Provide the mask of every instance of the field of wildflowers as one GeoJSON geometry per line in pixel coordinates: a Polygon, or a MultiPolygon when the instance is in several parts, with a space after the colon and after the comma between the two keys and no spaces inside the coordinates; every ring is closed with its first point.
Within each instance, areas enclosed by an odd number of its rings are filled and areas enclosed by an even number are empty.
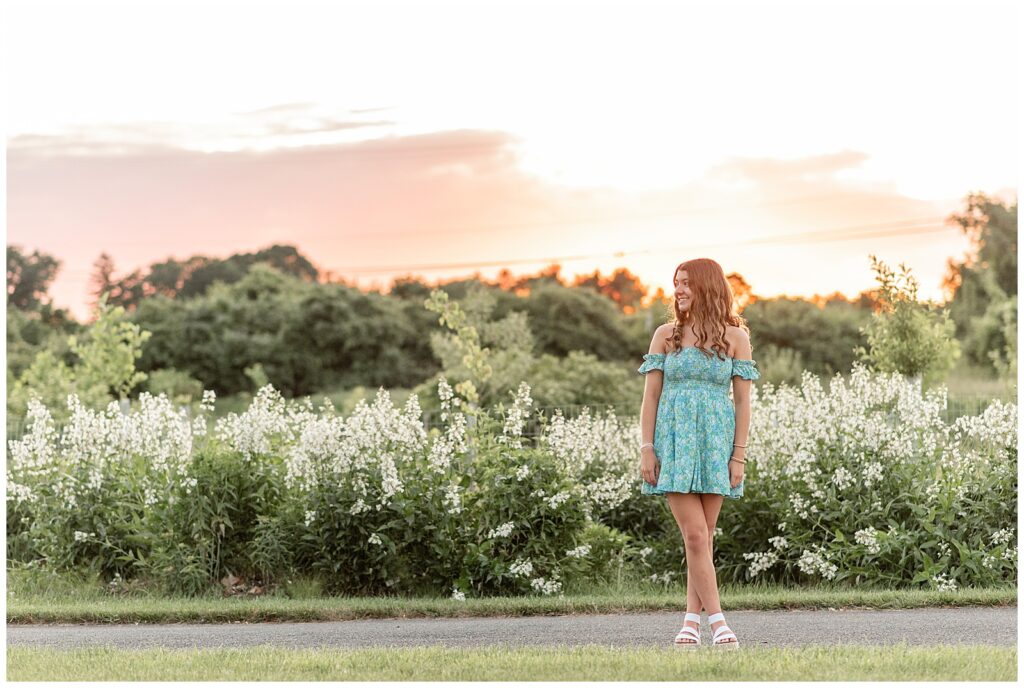
{"type": "MultiPolygon", "coordinates": [[[[348,417],[339,416],[327,400],[315,409],[311,399],[288,402],[267,384],[246,411],[209,422],[215,395],[206,391],[198,416],[145,392],[129,414],[113,403],[104,411],[91,411],[69,395],[70,421],[58,432],[46,407],[30,402],[28,433],[8,445],[8,561],[42,562],[57,569],[90,568],[110,579],[147,578],[168,592],[198,594],[235,575],[271,586],[297,573],[315,574],[333,594],[444,594],[458,599],[497,594],[561,594],[565,583],[579,577],[608,577],[625,564],[656,584],[671,585],[683,576],[683,543],[664,498],[640,495],[638,419],[585,413],[575,418],[543,417],[540,436],[526,439],[521,432],[533,412],[528,386],[521,384],[508,408],[480,409],[462,399],[443,378],[438,388],[444,426],[426,431],[416,395],[398,409],[382,387],[372,403],[361,402],[348,417]]],[[[719,581],[768,580],[796,585],[824,580],[862,586],[954,588],[1016,582],[1017,458],[1016,405],[994,401],[979,414],[944,422],[945,390],[922,393],[919,383],[856,365],[849,376],[832,380],[826,393],[815,375],[805,373],[800,387],[753,386],[745,498],[726,501],[713,541],[719,581]]]]}

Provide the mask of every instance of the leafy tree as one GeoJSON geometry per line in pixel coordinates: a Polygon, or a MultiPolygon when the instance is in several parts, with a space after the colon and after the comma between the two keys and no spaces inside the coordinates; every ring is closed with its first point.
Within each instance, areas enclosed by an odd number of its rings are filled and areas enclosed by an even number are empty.
{"type": "Polygon", "coordinates": [[[623,390],[642,385],[635,374],[636,365],[624,366],[619,362],[605,362],[588,352],[573,350],[564,358],[545,353],[535,356],[536,347],[528,316],[520,311],[509,311],[498,320],[495,307],[498,297],[492,290],[480,285],[459,302],[452,302],[444,289],[435,290],[426,304],[427,308],[440,314],[440,320],[451,332],[434,333],[431,338],[435,353],[442,362],[442,371],[413,390],[420,397],[422,409],[428,413],[437,409],[436,385],[442,374],[473,408],[507,406],[522,383],[528,383],[535,406],[595,405],[618,404],[624,401],[623,390]]]}
{"type": "Polygon", "coordinates": [[[917,301],[917,283],[905,264],[900,264],[901,272],[898,281],[893,271],[871,254],[872,268],[880,285],[879,291],[881,308],[862,330],[867,336],[869,348],[857,347],[856,354],[872,368],[881,372],[897,372],[912,378],[919,378],[924,386],[944,377],[949,371],[960,354],[960,345],[954,338],[955,327],[947,311],[938,308],[930,302],[923,304],[917,301]]]}
{"type": "Polygon", "coordinates": [[[29,399],[35,396],[61,421],[67,418],[67,396],[74,391],[87,408],[102,409],[113,399],[125,399],[134,386],[146,379],[146,374],[136,370],[135,364],[150,333],[126,321],[124,308],[109,306],[103,294],[99,302],[95,322],[81,335],[72,335],[67,338],[68,347],[77,359],[69,366],[49,349],[38,352],[32,363],[17,379],[8,395],[7,406],[9,416],[20,417],[25,415],[29,399]]]}
{"type": "Polygon", "coordinates": [[[617,308],[612,300],[588,290],[575,289],[559,285],[542,283],[532,288],[526,300],[525,309],[532,327],[538,353],[547,353],[561,358],[574,350],[585,351],[593,354],[600,359],[620,361],[634,357],[636,349],[617,308]]]}
{"type": "MultiPolygon", "coordinates": [[[[90,295],[95,299],[92,304],[95,309],[100,299],[105,294],[109,294],[114,291],[114,282],[115,265],[112,257],[104,251],[93,264],[94,270],[90,277],[88,290],[90,295]]],[[[114,304],[118,300],[115,297],[114,304]]]]}
{"type": "Polygon", "coordinates": [[[363,384],[389,387],[414,384],[437,368],[429,358],[422,314],[414,321],[409,320],[410,304],[375,293],[368,293],[340,284],[308,283],[267,265],[257,264],[236,284],[217,283],[205,294],[194,299],[172,300],[162,295],[144,300],[133,320],[154,334],[139,363],[144,371],[170,367],[185,372],[221,395],[250,390],[252,381],[245,371],[258,363],[269,382],[288,396],[307,395],[330,386],[363,384]]]}
{"type": "Polygon", "coordinates": [[[1016,345],[1009,340],[1015,339],[1017,282],[1017,203],[1008,206],[975,192],[966,198],[966,210],[950,217],[971,240],[973,253],[960,263],[949,259],[943,286],[952,296],[949,301],[949,313],[956,325],[956,334],[963,344],[964,354],[969,361],[982,366],[997,367],[1004,372],[1009,369],[1005,363],[999,368],[997,361],[1008,361],[1016,356],[1016,345]]]}
{"type": "Polygon", "coordinates": [[[821,376],[830,377],[838,372],[846,373],[850,370],[855,359],[854,348],[865,342],[860,329],[870,318],[869,312],[843,299],[829,299],[821,307],[803,298],[780,297],[771,299],[757,299],[742,312],[751,329],[754,358],[765,371],[766,378],[776,383],[786,381],[797,384],[804,369],[821,376]]]}
{"type": "Polygon", "coordinates": [[[7,309],[7,358],[8,388],[21,373],[30,366],[37,353],[44,350],[51,350],[57,358],[64,360],[69,365],[72,361],[72,355],[66,342],[68,335],[76,333],[83,329],[71,316],[67,309],[54,309],[51,304],[46,304],[37,310],[7,309]]]}
{"type": "Polygon", "coordinates": [[[60,261],[50,255],[35,250],[31,255],[24,253],[19,246],[8,244],[7,249],[7,306],[27,310],[37,309],[44,305],[44,298],[48,303],[47,292],[59,269],[60,261]]]}
{"type": "MultiPolygon", "coordinates": [[[[137,269],[127,276],[109,283],[111,293],[110,302],[132,310],[137,308],[145,298],[161,295],[171,298],[193,298],[204,295],[217,281],[232,285],[241,280],[255,264],[266,264],[285,274],[296,277],[303,281],[316,282],[319,277],[319,270],[293,246],[276,245],[253,253],[234,254],[225,259],[220,259],[203,256],[193,256],[183,261],[173,259],[151,264],[146,271],[137,269]]],[[[113,264],[104,253],[97,263],[97,272],[93,279],[98,284],[104,282],[104,270],[108,276],[113,264]]]]}
{"type": "Polygon", "coordinates": [[[634,313],[639,306],[645,290],[640,280],[627,269],[619,268],[613,272],[611,276],[607,278],[602,277],[599,271],[595,270],[591,275],[581,276],[576,279],[573,286],[578,287],[588,288],[610,299],[625,313],[634,313]]]}
{"type": "Polygon", "coordinates": [[[71,350],[78,355],[80,362],[74,369],[76,381],[88,388],[94,386],[105,388],[114,398],[125,399],[134,387],[147,379],[147,374],[136,369],[135,362],[140,357],[143,345],[153,334],[125,320],[123,307],[109,307],[103,294],[98,304],[98,316],[94,324],[88,329],[83,337],[72,335],[68,341],[71,350]]]}

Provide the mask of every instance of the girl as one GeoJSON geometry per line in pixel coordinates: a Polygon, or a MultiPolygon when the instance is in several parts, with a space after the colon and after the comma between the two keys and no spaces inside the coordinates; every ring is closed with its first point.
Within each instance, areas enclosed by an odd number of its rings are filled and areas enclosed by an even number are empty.
{"type": "Polygon", "coordinates": [[[743,318],[736,313],[733,293],[719,263],[702,257],[679,264],[674,275],[674,321],[657,328],[639,373],[647,375],[641,413],[642,442],[640,468],[643,494],[665,495],[683,537],[687,572],[687,611],[683,627],[674,639],[677,647],[699,647],[700,610],[708,609],[713,635],[712,646],[738,648],[738,638],[726,624],[720,605],[712,546],[715,524],[725,497],[742,498],[746,446],[750,419],[750,381],[760,377],[753,360],[748,328],[743,318]],[[729,400],[730,381],[733,394],[729,400]]]}

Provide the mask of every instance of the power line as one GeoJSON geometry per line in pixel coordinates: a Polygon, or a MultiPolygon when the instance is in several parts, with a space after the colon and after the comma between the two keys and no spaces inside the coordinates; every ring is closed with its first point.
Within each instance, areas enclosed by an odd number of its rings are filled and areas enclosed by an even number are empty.
{"type": "Polygon", "coordinates": [[[687,251],[724,246],[739,246],[762,243],[815,243],[825,241],[855,240],[869,238],[884,238],[952,230],[948,225],[911,225],[886,229],[876,229],[877,225],[870,225],[784,235],[741,241],[727,241],[711,243],[661,247],[618,252],[501,260],[407,266],[343,267],[330,269],[333,274],[344,273],[378,273],[472,268],[477,267],[498,267],[508,265],[565,262],[612,257],[621,257],[671,251],[687,251]],[[868,233],[845,236],[828,236],[833,233],[854,231],[862,229],[875,230],[868,233]]]}

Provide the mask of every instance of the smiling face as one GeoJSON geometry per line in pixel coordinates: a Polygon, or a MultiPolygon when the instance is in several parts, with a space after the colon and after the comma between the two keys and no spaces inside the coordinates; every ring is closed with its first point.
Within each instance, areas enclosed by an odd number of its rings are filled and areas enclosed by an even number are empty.
{"type": "Polygon", "coordinates": [[[674,293],[678,309],[682,312],[688,312],[691,308],[693,295],[690,286],[688,276],[686,270],[679,270],[676,274],[674,280],[674,293]]]}

